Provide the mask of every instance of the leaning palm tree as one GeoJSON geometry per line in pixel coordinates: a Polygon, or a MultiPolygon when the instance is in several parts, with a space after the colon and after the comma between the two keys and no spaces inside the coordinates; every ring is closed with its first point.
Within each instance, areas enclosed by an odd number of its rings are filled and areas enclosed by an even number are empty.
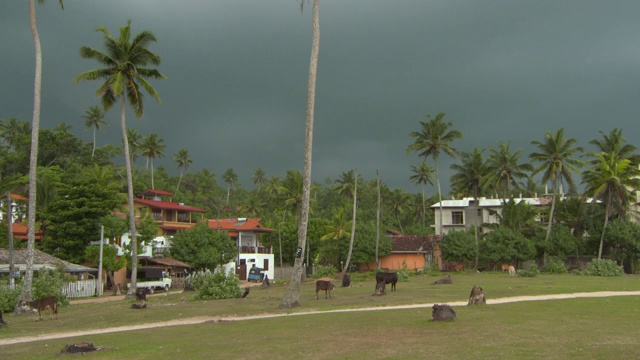
{"type": "Polygon", "coordinates": [[[545,133],[544,141],[533,141],[532,144],[536,146],[539,152],[530,153],[530,158],[540,164],[533,170],[533,176],[543,171],[542,180],[543,184],[552,181],[553,193],[551,208],[549,214],[547,230],[545,240],[546,243],[551,235],[554,213],[556,207],[558,194],[563,182],[567,183],[570,189],[575,188],[575,183],[573,179],[572,172],[578,172],[578,168],[584,163],[575,157],[576,154],[583,152],[583,148],[575,146],[576,140],[572,138],[568,139],[564,137],[564,129],[562,128],[553,133],[549,132],[545,133]]]}
{"type": "Polygon", "coordinates": [[[439,178],[438,161],[441,152],[453,157],[457,156],[458,151],[450,144],[457,139],[462,138],[462,133],[457,130],[451,130],[452,122],[444,122],[445,113],[439,113],[434,117],[427,115],[428,121],[422,120],[419,121],[421,129],[418,131],[413,131],[408,135],[415,140],[406,150],[407,154],[414,151],[418,152],[419,156],[426,158],[430,156],[433,158],[434,162],[435,175],[437,184],[440,210],[439,234],[442,235],[442,216],[443,212],[441,187],[439,178]]]}
{"type": "Polygon", "coordinates": [[[598,259],[602,258],[605,231],[607,227],[609,219],[613,213],[614,207],[617,207],[620,214],[624,214],[632,201],[634,192],[640,189],[640,170],[634,165],[630,159],[618,159],[615,153],[609,153],[603,152],[596,155],[591,167],[582,173],[582,180],[585,185],[585,195],[593,197],[594,201],[598,199],[603,200],[605,207],[605,215],[604,224],[600,240],[598,255],[598,259]]]}
{"type": "Polygon", "coordinates": [[[451,165],[451,169],[457,172],[451,178],[451,183],[453,188],[470,190],[473,197],[475,206],[474,217],[475,221],[474,226],[475,234],[476,256],[475,263],[476,269],[478,266],[479,247],[478,234],[478,228],[482,225],[478,222],[481,220],[478,215],[479,197],[481,188],[482,188],[489,171],[487,164],[483,157],[482,150],[476,148],[471,152],[463,152],[461,155],[460,163],[451,165]]]}
{"type": "Polygon", "coordinates": [[[422,223],[423,229],[426,225],[425,223],[426,215],[426,206],[425,189],[427,184],[434,185],[432,180],[433,176],[433,172],[431,168],[423,161],[419,167],[413,165],[411,168],[413,175],[410,176],[409,180],[418,185],[422,185],[422,223]]]}
{"type": "Polygon", "coordinates": [[[102,109],[98,106],[91,106],[85,113],[82,117],[85,121],[85,128],[93,128],[93,140],[92,159],[94,156],[96,145],[96,131],[101,129],[105,125],[109,125],[104,119],[104,113],[102,109]]]}
{"type": "MultiPolygon", "coordinates": [[[[298,219],[298,249],[304,249],[306,245],[307,230],[309,213],[309,207],[311,188],[311,172],[314,117],[315,98],[317,71],[319,48],[320,35],[319,18],[319,0],[313,0],[312,13],[312,41],[308,82],[308,91],[306,111],[305,137],[303,175],[303,192],[300,217],[298,219]]],[[[296,257],[294,263],[291,280],[282,301],[280,308],[290,308],[299,306],[300,286],[302,280],[303,260],[301,257],[296,257]]],[[[304,0],[301,0],[301,11],[304,5],[304,0]]]]}
{"type": "MultiPolygon", "coordinates": [[[[26,273],[21,294],[21,301],[30,301],[32,297],[33,260],[35,252],[35,234],[36,212],[36,194],[37,190],[36,185],[38,152],[41,98],[42,76],[42,54],[39,36],[36,24],[35,5],[35,0],[29,0],[29,15],[32,38],[34,43],[35,57],[34,92],[33,115],[31,127],[31,142],[29,162],[28,208],[27,247],[26,273]]],[[[20,301],[15,308],[15,312],[21,312],[20,301]]],[[[59,4],[63,9],[63,0],[59,0],[59,4]]],[[[38,4],[43,4],[45,0],[38,0],[38,4]]]]}
{"type": "MultiPolygon", "coordinates": [[[[157,40],[150,31],[143,31],[131,39],[131,21],[129,20],[126,26],[120,28],[120,33],[117,39],[112,36],[106,27],[101,26],[96,29],[103,34],[106,52],[84,46],[80,48],[80,55],[84,58],[95,60],[106,67],[82,72],[73,81],[103,79],[104,83],[97,90],[96,95],[101,97],[103,108],[107,111],[120,100],[121,104],[121,127],[123,139],[127,178],[130,236],[131,234],[131,247],[132,269],[137,269],[137,244],[134,212],[132,171],[126,123],[125,108],[127,99],[133,108],[136,116],[140,117],[144,114],[142,88],[159,102],[161,101],[159,95],[147,79],[165,79],[167,78],[156,69],[145,67],[149,65],[159,65],[161,61],[160,57],[148,49],[149,45],[157,40]]],[[[132,271],[131,284],[127,296],[131,297],[135,292],[137,281],[136,271],[132,271]]]]}
{"type": "Polygon", "coordinates": [[[191,159],[187,149],[181,148],[178,153],[174,155],[174,161],[176,164],[178,169],[180,169],[180,174],[179,181],[176,187],[176,192],[178,192],[183,175],[184,171],[188,169],[193,162],[191,159]]]}
{"type": "Polygon", "coordinates": [[[164,139],[157,137],[160,136],[156,133],[152,133],[145,137],[140,147],[142,155],[146,158],[149,163],[150,160],[151,170],[151,188],[155,190],[154,183],[154,159],[163,157],[165,153],[164,150],[167,146],[163,143],[164,139]]]}
{"type": "Polygon", "coordinates": [[[234,169],[232,168],[228,168],[222,176],[222,179],[225,184],[227,184],[227,190],[226,205],[228,205],[229,204],[230,192],[231,189],[238,180],[238,176],[234,169]]]}
{"type": "Polygon", "coordinates": [[[499,149],[493,148],[489,148],[490,154],[487,160],[487,165],[490,173],[486,179],[487,185],[491,185],[496,192],[500,188],[504,189],[503,195],[503,199],[507,199],[510,195],[511,187],[520,188],[517,179],[526,178],[528,172],[533,171],[533,166],[528,163],[520,163],[520,157],[523,150],[519,148],[515,152],[511,152],[510,147],[510,142],[506,143],[499,141],[499,149]]]}
{"type": "Polygon", "coordinates": [[[333,181],[335,185],[332,189],[342,197],[346,199],[352,199],[354,195],[355,188],[355,184],[357,176],[353,169],[349,171],[341,173],[339,178],[333,181]]]}

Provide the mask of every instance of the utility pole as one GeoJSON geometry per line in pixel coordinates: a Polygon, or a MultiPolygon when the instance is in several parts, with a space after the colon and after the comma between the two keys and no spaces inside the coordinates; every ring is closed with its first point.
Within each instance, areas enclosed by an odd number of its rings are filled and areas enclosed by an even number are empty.
{"type": "Polygon", "coordinates": [[[102,283],[103,251],[104,228],[102,224],[101,229],[100,235],[99,256],[99,261],[98,278],[97,291],[97,295],[98,297],[102,295],[102,291],[103,287],[102,283]]]}

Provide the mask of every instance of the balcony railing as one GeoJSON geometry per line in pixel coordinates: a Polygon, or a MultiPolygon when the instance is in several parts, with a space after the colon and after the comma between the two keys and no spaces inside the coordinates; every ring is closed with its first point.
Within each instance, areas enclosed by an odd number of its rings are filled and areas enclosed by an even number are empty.
{"type": "Polygon", "coordinates": [[[263,247],[245,246],[241,246],[240,253],[247,254],[253,253],[266,254],[271,254],[271,248],[263,247]]]}

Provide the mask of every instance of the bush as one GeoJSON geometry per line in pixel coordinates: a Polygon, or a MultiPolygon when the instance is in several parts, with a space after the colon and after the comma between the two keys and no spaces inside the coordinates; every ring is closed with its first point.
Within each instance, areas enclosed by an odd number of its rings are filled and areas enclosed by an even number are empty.
{"type": "Polygon", "coordinates": [[[406,262],[403,262],[403,269],[397,271],[398,279],[399,282],[406,282],[410,279],[408,278],[414,273],[411,271],[409,271],[407,266],[406,262]]]}
{"type": "Polygon", "coordinates": [[[325,277],[329,277],[333,278],[338,271],[333,265],[317,265],[315,268],[313,273],[311,277],[315,279],[325,277]]]}
{"type": "Polygon", "coordinates": [[[22,290],[22,285],[15,285],[14,289],[10,289],[7,282],[0,282],[0,312],[9,312],[13,311],[20,298],[22,290]]]}
{"type": "Polygon", "coordinates": [[[624,273],[622,266],[617,265],[614,261],[606,259],[594,259],[586,265],[586,270],[575,272],[580,275],[595,276],[622,276],[624,273]]]}
{"type": "Polygon", "coordinates": [[[554,261],[549,263],[548,263],[545,268],[545,272],[552,274],[563,274],[567,273],[567,269],[566,265],[562,262],[558,261],[554,261]]]}
{"type": "Polygon", "coordinates": [[[536,264],[532,264],[527,268],[529,269],[521,269],[517,271],[517,275],[521,277],[535,277],[540,274],[540,272],[536,264]]]}
{"type": "Polygon", "coordinates": [[[208,273],[195,276],[191,282],[196,293],[194,298],[197,300],[220,299],[228,299],[241,297],[242,293],[239,287],[239,280],[231,270],[227,275],[222,270],[214,273],[208,273]]]}
{"type": "Polygon", "coordinates": [[[40,299],[45,297],[54,296],[58,299],[58,304],[63,305],[68,305],[68,300],[61,290],[65,282],[64,277],[64,273],[62,269],[55,270],[41,270],[34,274],[32,288],[32,299],[40,299]]]}

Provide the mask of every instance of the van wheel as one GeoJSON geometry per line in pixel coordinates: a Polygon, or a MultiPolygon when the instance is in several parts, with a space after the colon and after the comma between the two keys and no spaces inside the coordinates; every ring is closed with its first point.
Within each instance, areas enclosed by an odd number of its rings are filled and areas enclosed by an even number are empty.
{"type": "Polygon", "coordinates": [[[165,292],[169,292],[170,287],[169,286],[168,284],[164,286],[166,287],[164,288],[165,292]]]}

